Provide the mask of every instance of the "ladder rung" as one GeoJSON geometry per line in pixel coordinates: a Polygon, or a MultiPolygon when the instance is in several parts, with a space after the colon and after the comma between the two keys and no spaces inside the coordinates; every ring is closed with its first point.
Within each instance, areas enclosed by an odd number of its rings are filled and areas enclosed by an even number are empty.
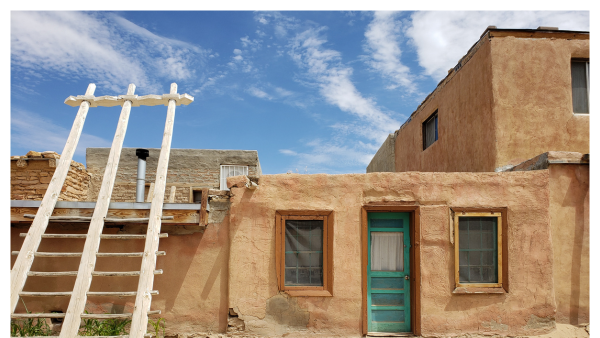
{"type": "Polygon", "coordinates": [[[58,296],[71,296],[72,292],[70,291],[68,292],[21,292],[20,291],[19,296],[35,297],[39,297],[58,296]]]}
{"type": "Polygon", "coordinates": [[[11,313],[11,318],[60,318],[64,318],[66,314],[64,313],[13,313],[12,315],[11,313]]]}
{"type": "MultiPolygon", "coordinates": [[[[36,252],[34,257],[81,257],[83,253],[74,253],[52,252],[36,252]]],[[[131,253],[97,253],[97,257],[142,257],[144,253],[142,252],[135,252],[131,253]]],[[[166,251],[159,251],[155,254],[158,256],[162,256],[166,255],[166,251]]],[[[11,254],[14,255],[18,255],[19,251],[12,251],[11,254]]]]}
{"type": "MultiPolygon", "coordinates": [[[[66,314],[64,313],[12,313],[10,317],[14,319],[25,318],[64,318],[66,314]]],[[[123,313],[121,314],[82,314],[80,318],[106,319],[132,318],[132,313],[123,313]]],[[[151,310],[153,311],[148,311],[147,315],[154,315],[161,314],[161,310],[151,310]]]]}
{"type": "Polygon", "coordinates": [[[53,272],[46,272],[30,271],[29,273],[28,271],[28,276],[49,277],[53,277],[72,276],[77,276],[77,271],[73,271],[53,272]]]}
{"type": "MultiPolygon", "coordinates": [[[[94,276],[112,277],[127,276],[139,276],[141,272],[137,271],[117,272],[116,272],[95,271],[91,274],[94,276]]],[[[154,274],[163,274],[163,270],[161,269],[157,269],[159,270],[154,270],[154,274]]]]}
{"type": "MultiPolygon", "coordinates": [[[[141,257],[145,254],[142,252],[135,252],[131,253],[97,253],[96,257],[141,257]]],[[[157,251],[156,254],[158,256],[162,256],[166,255],[166,251],[157,251]]]]}
{"type": "MultiPolygon", "coordinates": [[[[86,319],[90,318],[97,319],[113,319],[126,318],[130,318],[132,317],[132,313],[124,313],[122,314],[82,314],[81,317],[86,319]]],[[[148,311],[148,315],[152,315],[161,314],[161,310],[159,310],[148,311]]]]}
{"type": "MultiPolygon", "coordinates": [[[[82,216],[50,216],[49,219],[51,221],[81,221],[83,222],[92,220],[92,217],[82,216]]],[[[107,222],[148,222],[150,218],[105,218],[104,221],[107,222]]],[[[160,220],[173,220],[175,216],[163,216],[160,220]]],[[[26,218],[30,218],[34,219],[36,215],[34,214],[24,214],[23,217],[26,218]]]]}
{"type": "MultiPolygon", "coordinates": [[[[87,294],[89,296],[117,296],[121,297],[126,296],[135,296],[137,295],[137,291],[123,292],[92,292],[88,291],[87,294]]],[[[149,292],[152,295],[158,295],[158,291],[157,290],[153,290],[149,292]]]]}
{"type": "MultiPolygon", "coordinates": [[[[30,271],[27,276],[48,277],[52,277],[73,276],[77,276],[77,271],[52,272],[46,272],[30,271]]],[[[139,276],[141,272],[137,271],[117,272],[92,271],[92,276],[114,277],[121,276],[139,276]]],[[[164,270],[160,269],[158,270],[154,270],[154,274],[162,274],[164,270]]]]}
{"type": "MultiPolygon", "coordinates": [[[[145,239],[147,235],[119,235],[107,234],[100,235],[100,239],[145,239]]],[[[40,237],[45,238],[70,238],[83,239],[87,238],[87,234],[44,234],[40,237]]],[[[164,238],[168,237],[168,233],[160,233],[158,237],[160,238],[164,238]]],[[[26,237],[28,233],[20,233],[20,237],[26,237]]]]}

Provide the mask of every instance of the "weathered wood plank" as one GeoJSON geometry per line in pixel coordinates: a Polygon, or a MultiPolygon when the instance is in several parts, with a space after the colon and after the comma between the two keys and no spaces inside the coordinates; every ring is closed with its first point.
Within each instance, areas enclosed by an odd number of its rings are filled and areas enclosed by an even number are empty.
{"type": "Polygon", "coordinates": [[[208,199],[208,188],[203,188],[201,194],[202,194],[201,199],[200,221],[199,226],[204,226],[208,225],[208,215],[207,211],[208,199]]]}
{"type": "MultiPolygon", "coordinates": [[[[156,174],[154,194],[151,205],[150,220],[147,232],[145,247],[145,252],[154,252],[158,250],[159,237],[156,235],[160,233],[161,225],[160,217],[162,213],[170,153],[174,122],[176,105],[176,100],[169,100],[163,137],[156,174]]],[[[156,255],[146,255],[142,257],[141,272],[137,289],[140,296],[136,298],[130,331],[131,338],[142,338],[146,332],[148,321],[147,313],[150,309],[152,297],[149,292],[153,286],[154,274],[151,272],[155,269],[156,263],[156,255]]],[[[171,83],[170,94],[177,94],[177,84],[171,83]]]]}
{"type": "MultiPolygon", "coordinates": [[[[52,214],[50,221],[60,221],[61,223],[80,222],[90,222],[94,209],[84,208],[74,208],[70,209],[58,208],[52,214]],[[59,219],[54,217],[74,217],[70,218],[59,219]],[[85,218],[77,221],[76,217],[85,218]]],[[[163,224],[198,224],[200,219],[199,210],[163,210],[163,224]]],[[[150,210],[146,209],[109,209],[106,217],[105,222],[119,222],[123,219],[143,218],[148,220],[150,210]]],[[[21,208],[13,207],[11,210],[11,223],[30,223],[33,221],[27,215],[35,214],[38,208],[21,208]]]]}
{"type": "MultiPolygon", "coordinates": [[[[52,221],[77,220],[75,221],[91,221],[93,217],[73,216],[50,216],[49,220],[52,221]]],[[[105,218],[103,222],[135,222],[139,223],[144,222],[148,222],[150,218],[105,218]]],[[[175,216],[163,216],[160,220],[173,220],[175,216]]],[[[23,216],[26,218],[35,218],[35,215],[31,214],[24,214],[23,216]]]]}
{"type": "MultiPolygon", "coordinates": [[[[14,312],[18,302],[19,294],[22,290],[25,284],[27,276],[34,259],[34,254],[38,248],[41,241],[41,236],[45,231],[47,227],[49,218],[55,206],[68,173],[74,153],[76,149],[90,105],[89,101],[82,101],[79,105],[79,109],[74,121],[72,128],[60,158],[56,169],[45,193],[32,225],[29,230],[29,235],[25,240],[11,272],[11,312],[14,312]]],[[[96,87],[93,83],[88,86],[86,91],[86,95],[93,95],[96,87]]]]}
{"type": "Polygon", "coordinates": [[[176,186],[171,186],[169,197],[169,203],[175,203],[175,196],[176,190],[176,186]]]}

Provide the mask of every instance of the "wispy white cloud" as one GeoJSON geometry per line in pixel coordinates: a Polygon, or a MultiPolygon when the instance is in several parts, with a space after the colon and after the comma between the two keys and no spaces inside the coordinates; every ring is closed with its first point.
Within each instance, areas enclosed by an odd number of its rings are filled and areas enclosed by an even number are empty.
{"type": "MultiPolygon", "coordinates": [[[[16,109],[11,112],[11,142],[19,147],[30,150],[43,151],[49,150],[61,153],[64,147],[69,134],[70,130],[56,124],[50,120],[38,114],[22,110],[16,109]]],[[[92,135],[86,133],[82,133],[76,149],[75,155],[84,156],[87,147],[111,147],[111,142],[100,137],[92,135]]]]}
{"type": "Polygon", "coordinates": [[[375,12],[373,19],[367,27],[365,34],[366,42],[364,49],[369,55],[366,63],[373,69],[391,82],[387,89],[395,89],[401,86],[403,90],[411,94],[417,91],[413,80],[414,76],[411,73],[410,68],[405,65],[401,62],[401,53],[399,37],[400,29],[400,22],[395,20],[396,13],[392,12],[375,12]]]}
{"type": "Polygon", "coordinates": [[[256,97],[263,99],[272,100],[273,98],[273,97],[262,90],[255,87],[250,87],[248,90],[249,94],[256,97]]]}
{"type": "Polygon", "coordinates": [[[159,36],[123,18],[113,14],[104,15],[97,13],[67,12],[11,12],[11,61],[17,72],[23,70],[30,70],[54,72],[59,76],[71,78],[89,78],[100,86],[113,90],[119,90],[131,83],[135,83],[140,92],[153,92],[162,90],[162,86],[158,84],[160,79],[175,80],[185,80],[194,75],[193,63],[200,62],[207,54],[202,49],[185,42],[159,36]]]}
{"type": "Polygon", "coordinates": [[[534,29],[540,26],[547,26],[558,27],[563,30],[589,30],[589,12],[585,11],[573,12],[562,12],[544,11],[534,12],[524,11],[502,12],[498,11],[490,12],[463,11],[458,12],[443,11],[445,12],[415,12],[411,17],[412,23],[405,32],[416,48],[419,64],[425,69],[424,73],[438,81],[446,76],[448,69],[454,67],[459,60],[478,39],[488,26],[493,25],[499,28],[516,28],[534,29]]]}
{"type": "Polygon", "coordinates": [[[306,70],[307,76],[317,83],[320,93],[328,103],[335,105],[341,110],[357,117],[363,122],[363,131],[365,126],[370,130],[365,136],[372,140],[383,141],[387,134],[399,126],[398,122],[380,110],[373,99],[363,97],[351,81],[352,68],[342,64],[339,52],[324,47],[326,40],[321,35],[322,28],[311,28],[297,34],[291,43],[290,55],[302,69],[306,70]]]}
{"type": "Polygon", "coordinates": [[[280,153],[294,158],[294,162],[289,166],[289,170],[293,172],[295,168],[307,169],[310,174],[327,172],[328,173],[347,173],[349,169],[355,172],[363,172],[373,156],[373,152],[350,145],[341,143],[317,139],[307,143],[305,146],[309,148],[307,152],[299,152],[288,149],[279,149],[280,153]]]}

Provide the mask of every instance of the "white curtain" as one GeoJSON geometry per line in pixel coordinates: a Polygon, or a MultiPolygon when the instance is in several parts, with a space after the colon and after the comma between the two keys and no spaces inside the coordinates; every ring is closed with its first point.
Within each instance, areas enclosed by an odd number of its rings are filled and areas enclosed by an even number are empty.
{"type": "Polygon", "coordinates": [[[371,270],[384,271],[403,271],[403,260],[403,232],[371,232],[371,270]]]}

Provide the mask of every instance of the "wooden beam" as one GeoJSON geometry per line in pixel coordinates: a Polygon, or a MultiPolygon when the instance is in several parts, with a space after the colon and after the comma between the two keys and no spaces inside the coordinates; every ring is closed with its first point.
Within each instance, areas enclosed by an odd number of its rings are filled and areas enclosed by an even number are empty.
{"type": "MultiPolygon", "coordinates": [[[[94,209],[86,208],[60,208],[53,211],[50,221],[63,223],[90,222],[94,209]]],[[[162,223],[176,225],[199,224],[200,218],[200,210],[187,210],[165,209],[163,213],[162,223]]],[[[140,218],[149,219],[150,209],[109,209],[106,216],[105,223],[109,222],[114,223],[122,222],[128,219],[140,218]]],[[[33,220],[27,216],[36,213],[38,208],[30,207],[13,207],[11,210],[11,223],[19,223],[30,224],[33,220]]]]}
{"type": "Polygon", "coordinates": [[[208,188],[203,188],[201,192],[202,196],[201,195],[201,200],[200,221],[200,226],[207,226],[208,224],[208,215],[207,211],[208,199],[208,188]]]}
{"type": "MultiPolygon", "coordinates": [[[[162,213],[168,168],[175,115],[176,100],[169,100],[164,131],[155,179],[155,191],[151,206],[150,216],[150,220],[147,232],[145,247],[145,252],[156,252],[158,249],[159,241],[158,234],[160,233],[161,225],[160,217],[162,213]]],[[[146,332],[148,323],[148,318],[147,313],[150,309],[152,297],[149,291],[153,288],[154,274],[151,272],[155,269],[156,263],[156,255],[146,255],[142,257],[141,272],[137,289],[140,296],[136,298],[130,331],[131,338],[142,338],[146,332]]],[[[175,95],[177,92],[177,84],[171,83],[170,94],[175,95]]]]}
{"type": "Polygon", "coordinates": [[[168,203],[175,203],[176,186],[171,186],[169,197],[168,203]]]}
{"type": "MultiPolygon", "coordinates": [[[[78,221],[91,221],[93,217],[71,216],[50,216],[49,221],[63,221],[67,220],[78,221]]],[[[148,222],[150,218],[105,218],[103,222],[130,222],[137,223],[148,222]]],[[[164,216],[160,218],[163,220],[173,220],[175,216],[164,216]]],[[[36,215],[28,214],[24,214],[24,218],[34,218],[36,215]]]]}
{"type": "MultiPolygon", "coordinates": [[[[55,171],[40,205],[29,231],[29,236],[27,236],[22,246],[19,254],[11,271],[11,313],[14,311],[18,303],[19,295],[25,284],[27,276],[34,259],[34,254],[38,248],[41,241],[41,236],[45,231],[47,227],[49,218],[55,206],[68,173],[74,153],[76,149],[90,105],[89,101],[81,101],[79,105],[79,109],[74,121],[73,125],[55,171]]],[[[96,87],[93,83],[88,86],[86,91],[86,95],[93,95],[96,87]]]]}

